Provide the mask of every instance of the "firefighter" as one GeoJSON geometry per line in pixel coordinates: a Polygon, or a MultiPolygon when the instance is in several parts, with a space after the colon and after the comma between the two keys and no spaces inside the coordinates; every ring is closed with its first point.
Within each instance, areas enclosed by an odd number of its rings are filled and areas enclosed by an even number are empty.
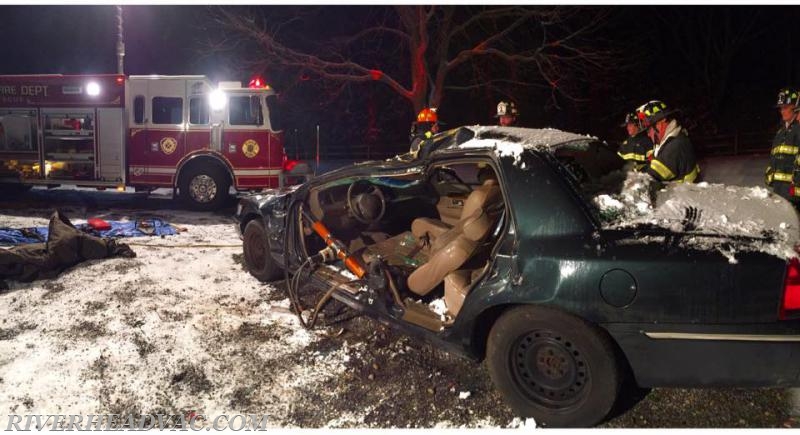
{"type": "Polygon", "coordinates": [[[655,99],[637,108],[637,116],[643,123],[654,146],[652,157],[645,171],[660,181],[693,182],[697,181],[700,171],[695,155],[693,147],[684,128],[682,128],[673,115],[678,111],[668,108],[664,102],[655,99]]]}
{"type": "Polygon", "coordinates": [[[620,126],[626,128],[629,137],[623,141],[617,154],[626,162],[626,166],[629,170],[642,171],[648,166],[648,162],[653,152],[653,143],[647,135],[636,112],[626,114],[624,123],[620,126]]]}
{"type": "Polygon", "coordinates": [[[795,204],[799,203],[795,191],[795,172],[797,168],[798,148],[800,144],[800,126],[796,120],[799,94],[797,89],[787,87],[779,91],[776,107],[779,111],[782,123],[773,141],[770,156],[770,163],[766,171],[766,184],[770,186],[775,193],[789,200],[795,204]]]}
{"type": "Polygon", "coordinates": [[[515,104],[513,101],[509,102],[504,101],[500,101],[497,105],[497,110],[496,117],[498,120],[500,126],[513,126],[516,124],[517,118],[519,115],[515,104]]]}
{"type": "Polygon", "coordinates": [[[423,142],[429,139],[439,132],[439,123],[436,108],[425,108],[418,113],[416,120],[412,125],[411,130],[411,140],[410,153],[417,156],[420,150],[424,146],[423,142]]]}

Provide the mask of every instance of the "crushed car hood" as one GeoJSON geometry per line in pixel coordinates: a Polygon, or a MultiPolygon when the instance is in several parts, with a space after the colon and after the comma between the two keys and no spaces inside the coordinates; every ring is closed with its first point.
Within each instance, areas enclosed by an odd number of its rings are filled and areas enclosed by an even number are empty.
{"type": "Polygon", "coordinates": [[[242,196],[242,200],[254,204],[258,208],[266,204],[293,192],[303,185],[299,184],[297,185],[287,186],[279,188],[267,189],[257,193],[252,193],[242,196]]]}
{"type": "Polygon", "coordinates": [[[787,201],[763,187],[746,187],[704,183],[693,184],[673,183],[662,185],[646,174],[628,172],[619,194],[599,194],[591,200],[599,212],[603,227],[611,229],[634,228],[659,228],[674,233],[697,236],[688,239],[689,243],[699,248],[723,250],[720,245],[725,244],[723,254],[734,259],[736,252],[756,250],[784,258],[797,257],[795,247],[800,241],[800,221],[794,207],[787,201]],[[729,236],[729,240],[710,237],[705,236],[729,236]],[[737,243],[731,244],[730,240],[737,240],[737,243]]]}

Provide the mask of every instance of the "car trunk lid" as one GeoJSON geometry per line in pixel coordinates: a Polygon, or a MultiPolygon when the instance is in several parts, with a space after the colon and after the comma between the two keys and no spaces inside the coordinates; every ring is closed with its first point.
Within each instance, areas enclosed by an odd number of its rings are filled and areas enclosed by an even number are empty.
{"type": "Polygon", "coordinates": [[[795,247],[800,239],[800,221],[794,207],[787,201],[763,187],[745,187],[703,183],[694,184],[670,183],[664,186],[652,179],[648,174],[632,173],[627,174],[618,193],[602,193],[591,198],[603,227],[609,229],[648,229],[687,236],[686,242],[696,248],[721,251],[733,264],[738,251],[758,251],[787,259],[797,257],[795,247]]]}

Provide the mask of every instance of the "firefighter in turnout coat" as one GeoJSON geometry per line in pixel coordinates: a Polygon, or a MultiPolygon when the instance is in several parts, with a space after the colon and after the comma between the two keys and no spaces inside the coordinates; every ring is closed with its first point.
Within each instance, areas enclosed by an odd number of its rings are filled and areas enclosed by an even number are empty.
{"type": "Polygon", "coordinates": [[[618,151],[618,155],[626,162],[626,166],[629,170],[642,171],[648,166],[649,159],[652,155],[653,149],[653,143],[642,128],[642,124],[638,117],[636,111],[626,114],[624,123],[620,126],[626,128],[629,137],[621,144],[618,151]]]}
{"type": "Polygon", "coordinates": [[[641,121],[654,145],[653,154],[645,171],[660,181],[686,182],[690,183],[698,181],[700,171],[692,144],[685,129],[680,125],[674,117],[676,110],[669,109],[665,103],[658,100],[654,100],[643,105],[637,109],[637,116],[641,121]]]}
{"type": "Polygon", "coordinates": [[[418,155],[425,142],[430,139],[439,132],[439,123],[436,108],[425,108],[418,113],[415,123],[412,124],[410,136],[411,142],[410,149],[410,153],[414,155],[418,155]]]}
{"type": "Polygon", "coordinates": [[[785,88],[780,90],[776,106],[779,110],[782,121],[781,127],[778,131],[773,141],[770,156],[770,163],[766,171],[766,184],[770,186],[775,193],[789,200],[794,204],[800,203],[799,192],[795,192],[796,181],[795,176],[798,165],[797,160],[799,156],[798,152],[800,145],[800,125],[796,119],[800,94],[797,89],[785,88]]]}

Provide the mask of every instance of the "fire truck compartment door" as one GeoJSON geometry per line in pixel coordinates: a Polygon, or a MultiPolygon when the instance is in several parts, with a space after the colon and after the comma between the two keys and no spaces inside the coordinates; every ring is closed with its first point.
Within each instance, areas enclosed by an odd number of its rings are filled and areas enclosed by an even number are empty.
{"type": "Polygon", "coordinates": [[[98,108],[98,157],[100,169],[100,180],[105,181],[118,181],[125,184],[124,176],[125,172],[124,152],[125,136],[125,123],[124,119],[125,113],[123,108],[98,108]]]}

